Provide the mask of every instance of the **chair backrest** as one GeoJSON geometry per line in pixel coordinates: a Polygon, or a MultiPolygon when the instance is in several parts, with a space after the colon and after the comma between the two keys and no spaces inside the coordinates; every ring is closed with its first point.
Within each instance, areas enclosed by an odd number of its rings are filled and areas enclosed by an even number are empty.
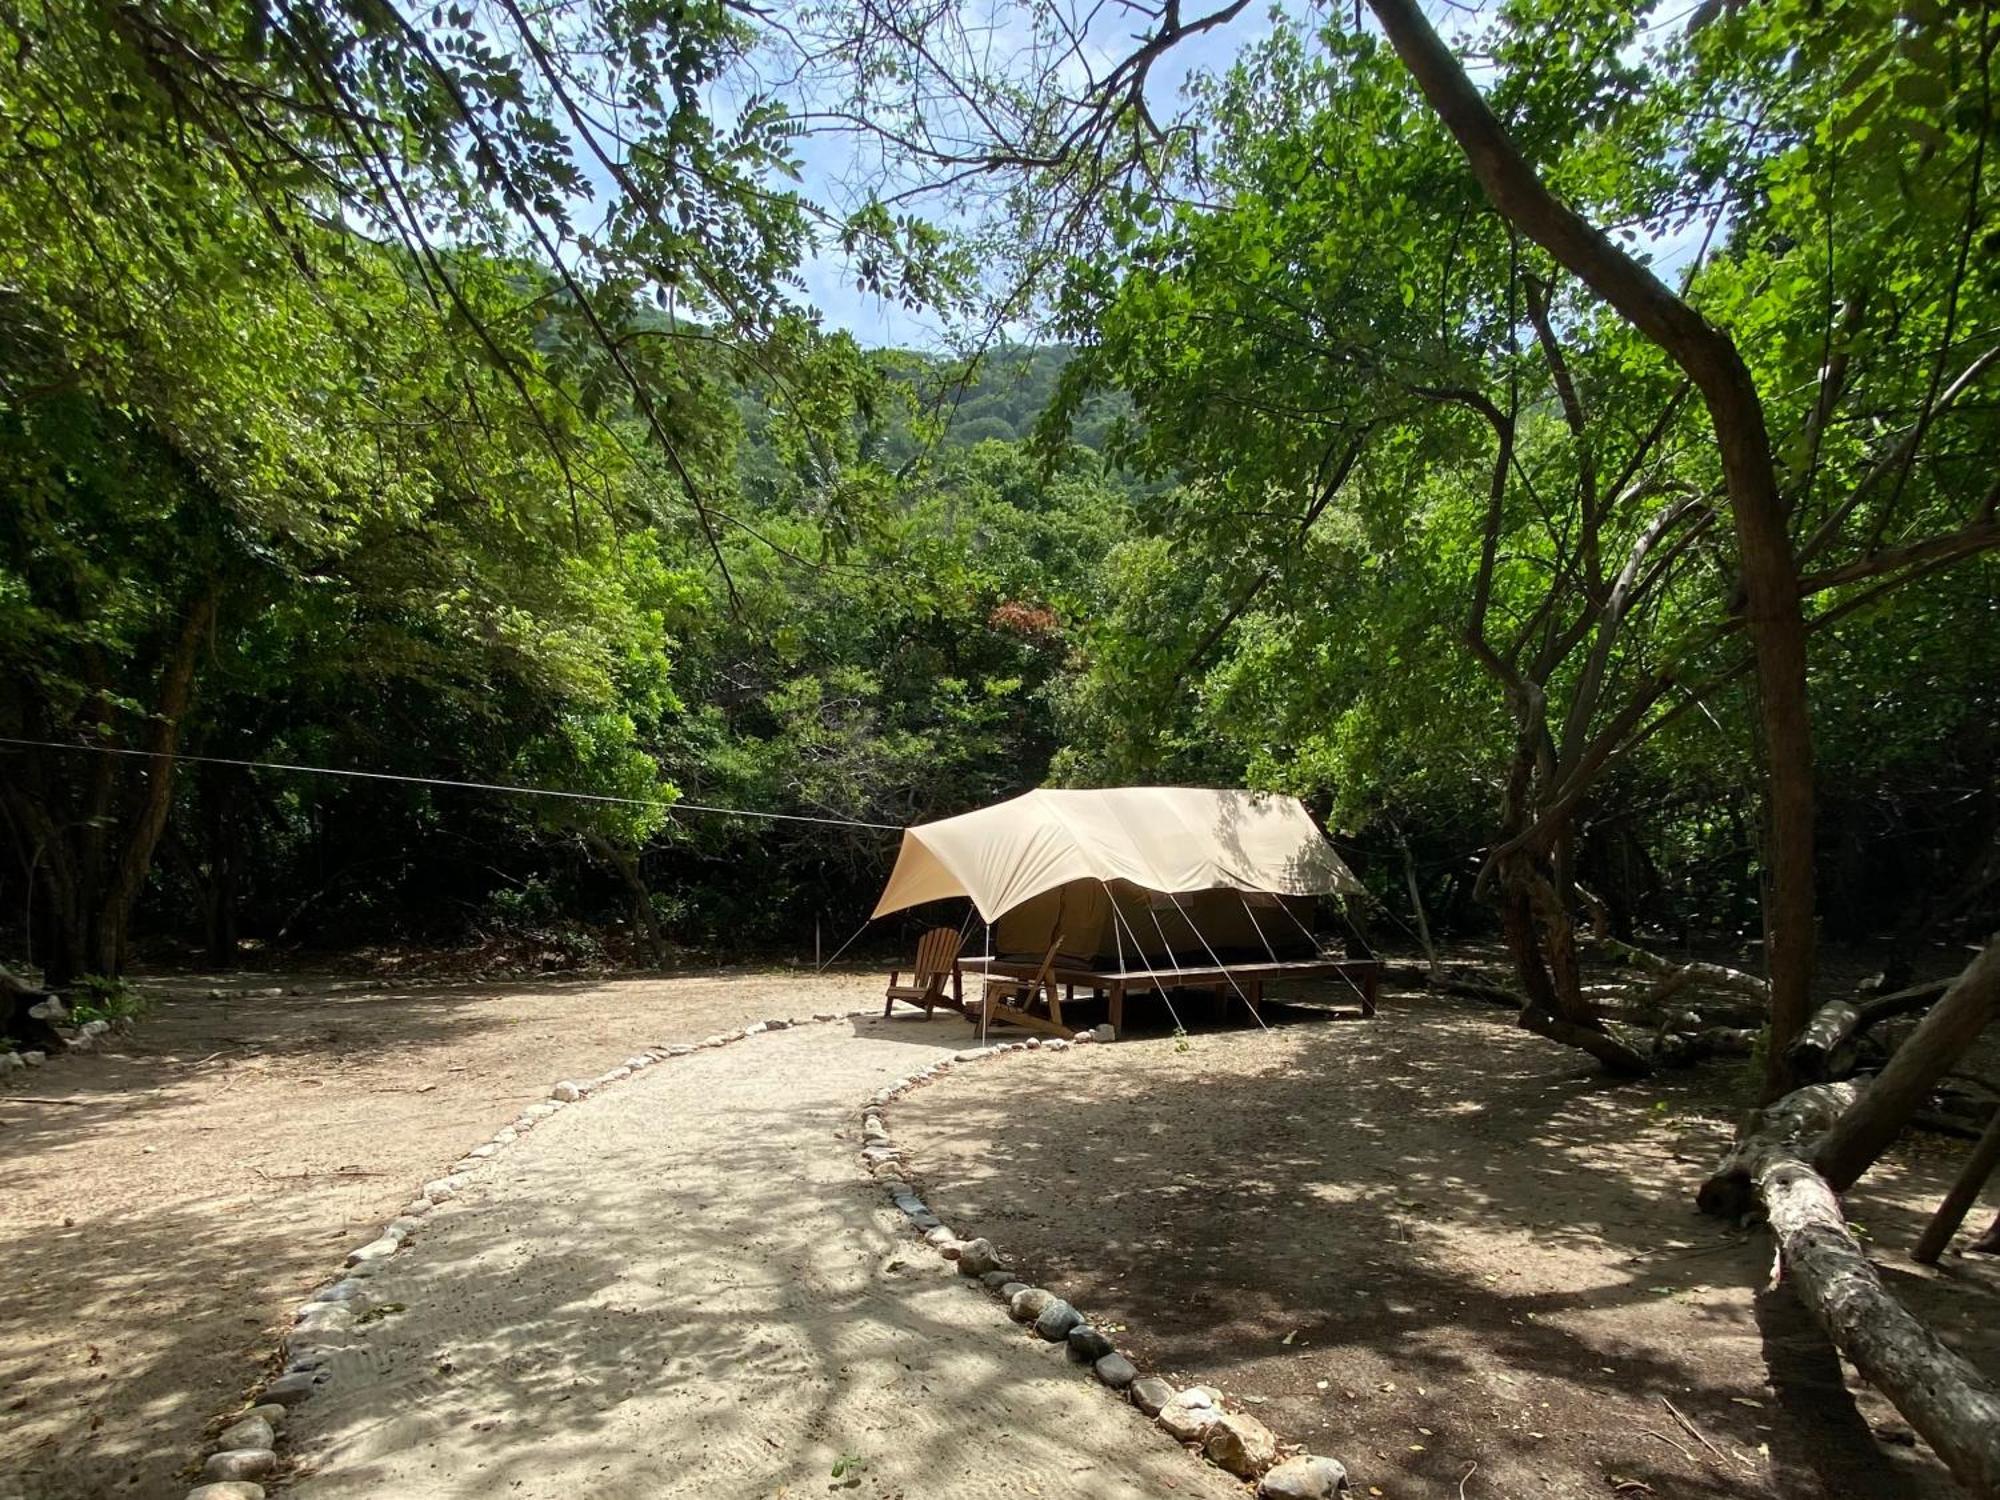
{"type": "Polygon", "coordinates": [[[939,927],[924,933],[918,944],[913,982],[921,984],[936,976],[949,972],[958,955],[961,941],[959,932],[954,929],[939,927]]]}
{"type": "Polygon", "coordinates": [[[1045,983],[1048,979],[1061,947],[1063,935],[1057,932],[1034,976],[1033,983],[1037,985],[1045,983]]]}

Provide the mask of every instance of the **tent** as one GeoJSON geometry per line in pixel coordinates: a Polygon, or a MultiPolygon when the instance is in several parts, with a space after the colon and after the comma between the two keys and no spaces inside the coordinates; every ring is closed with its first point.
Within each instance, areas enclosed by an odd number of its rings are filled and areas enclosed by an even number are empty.
{"type": "Polygon", "coordinates": [[[1059,932],[1064,960],[1088,968],[1119,960],[1215,957],[1259,960],[1308,956],[1315,950],[1306,923],[1313,897],[1362,889],[1297,799],[1281,795],[1195,788],[1147,787],[1086,790],[1041,789],[987,808],[905,830],[897,861],[873,915],[877,917],[935,900],[965,896],[993,926],[996,950],[1005,957],[1039,957],[1059,932]]]}

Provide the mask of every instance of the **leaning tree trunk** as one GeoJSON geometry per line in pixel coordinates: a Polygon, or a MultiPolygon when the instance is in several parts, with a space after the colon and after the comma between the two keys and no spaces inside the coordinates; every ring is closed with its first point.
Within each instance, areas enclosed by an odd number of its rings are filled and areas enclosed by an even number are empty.
{"type": "Polygon", "coordinates": [[[589,846],[616,869],[627,888],[632,905],[635,929],[650,964],[658,965],[664,962],[667,950],[666,935],[652,901],[652,894],[644,879],[637,856],[631,851],[591,831],[584,836],[589,846]]]}
{"type": "Polygon", "coordinates": [[[1912,1252],[1912,1258],[1923,1264],[1935,1264],[1975,1202],[1986,1181],[2000,1162],[2000,1110],[1996,1112],[1912,1252]]]}
{"type": "Polygon", "coordinates": [[[1956,1064],[1993,1015],[2000,996],[2000,938],[1990,942],[1964,970],[1851,1108],[1834,1124],[1813,1153],[1814,1166],[1838,1192],[1851,1187],[1894,1141],[1940,1079],[1956,1064]]]}
{"type": "Polygon", "coordinates": [[[1656,276],[1549,191],[1414,0],[1369,0],[1375,15],[1433,110],[1457,141],[1486,196],[1506,220],[1540,245],[1678,364],[1700,392],[1714,428],[1736,535],[1743,617],[1749,630],[1756,666],[1769,828],[1770,898],[1764,910],[1771,989],[1771,1039],[1765,1097],[1774,1099],[1790,1086],[1785,1049],[1808,1020],[1814,950],[1813,765],[1806,673],[1806,635],[1797,568],[1760,399],[1753,380],[1732,340],[1661,283],[1656,276]]]}
{"type": "Polygon", "coordinates": [[[123,968],[128,924],[152,865],[152,860],[171,811],[180,733],[193,698],[200,649],[214,625],[219,601],[219,587],[207,585],[185,614],[161,678],[158,701],[153,710],[141,793],[127,820],[127,835],[93,921],[90,960],[94,972],[115,976],[123,968]]]}

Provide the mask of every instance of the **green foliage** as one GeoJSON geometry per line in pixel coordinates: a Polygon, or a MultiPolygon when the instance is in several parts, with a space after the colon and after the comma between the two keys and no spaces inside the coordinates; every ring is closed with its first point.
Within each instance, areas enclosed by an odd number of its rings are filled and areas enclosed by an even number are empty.
{"type": "Polygon", "coordinates": [[[121,980],[94,974],[64,997],[71,1023],[79,1025],[95,1020],[102,1020],[113,1023],[140,1019],[151,1009],[151,1002],[142,992],[121,980]]]}
{"type": "MultiPolygon", "coordinates": [[[[1074,185],[1096,246],[1044,275],[1061,344],[996,347],[974,362],[860,347],[792,304],[801,258],[837,244],[865,289],[906,304],[952,304],[975,278],[963,244],[878,201],[837,216],[798,192],[797,126],[771,98],[734,92],[758,19],[727,3],[466,7],[27,2],[0,14],[0,531],[0,735],[149,751],[145,762],[9,750],[0,780],[8,922],[59,972],[117,969],[125,928],[292,944],[519,933],[577,960],[606,956],[582,921],[630,924],[618,958],[682,943],[793,945],[815,920],[844,934],[881,874],[895,827],[1055,781],[1237,782],[1295,791],[1359,839],[1368,878],[1399,891],[1406,851],[1441,920],[1466,919],[1477,852],[1548,801],[1599,735],[1613,747],[1571,809],[1577,874],[1629,914],[1749,929],[1759,888],[1749,686],[1713,435],[1674,369],[1498,218],[1393,52],[1368,31],[1282,20],[1234,70],[1192,81],[1193,153],[1140,151],[1155,177],[1041,180],[1005,201],[1032,216],[1074,185]],[[564,790],[566,801],[172,763],[185,753],[564,790]],[[1602,623],[1621,563],[1657,558],[1619,629],[1602,623]],[[833,822],[766,822],[675,810],[688,802],[833,822]]],[[[1948,886],[2000,820],[1995,564],[1908,550],[1993,520],[1995,266],[1992,50],[1977,11],[1852,0],[1704,7],[1685,31],[1625,4],[1516,0],[1466,21],[1495,110],[1567,201],[1668,274],[1741,348],[1764,400],[1815,617],[1813,686],[1834,911],[1875,920],[1912,885],[1948,886]]]]}

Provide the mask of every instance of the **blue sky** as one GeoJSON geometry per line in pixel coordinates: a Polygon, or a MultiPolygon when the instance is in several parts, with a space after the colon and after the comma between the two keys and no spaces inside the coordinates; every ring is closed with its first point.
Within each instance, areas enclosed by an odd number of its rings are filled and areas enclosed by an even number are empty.
{"type": "MultiPolygon", "coordinates": [[[[866,347],[946,348],[947,332],[938,313],[910,310],[858,290],[836,250],[822,252],[802,267],[800,301],[818,309],[828,326],[849,331],[866,347]]],[[[1157,117],[1167,119],[1178,113],[1185,83],[1192,74],[1223,72],[1245,48],[1267,36],[1279,16],[1288,15],[1310,25],[1324,19],[1324,8],[1307,0],[1279,0],[1260,9],[1250,8],[1226,26],[1188,38],[1159,59],[1149,76],[1148,94],[1157,117]]],[[[867,183],[883,169],[869,160],[854,136],[830,133],[809,136],[799,144],[804,170],[803,189],[810,199],[837,208],[853,204],[857,184],[867,183]]],[[[1702,238],[1701,226],[1695,224],[1669,236],[1643,236],[1635,248],[1650,256],[1656,273],[1671,280],[1696,253],[1702,238]]],[[[1087,36],[1096,66],[1106,69],[1134,45],[1137,18],[1120,20],[1111,5],[1096,12],[1113,14],[1112,21],[1101,20],[1087,36]]],[[[1461,33],[1483,0],[1426,0],[1425,9],[1448,40],[1461,33]]],[[[1019,0],[967,0],[983,7],[982,16],[1018,15],[1019,0]]],[[[1192,19],[1227,0],[1201,0],[1186,11],[1192,19]]],[[[1678,24],[1683,12],[1675,8],[1667,17],[1655,16],[1653,25],[1678,24]]],[[[1644,37],[1632,44],[1636,56],[1644,37]]]]}
{"type": "MultiPolygon", "coordinates": [[[[937,313],[910,310],[859,290],[836,250],[822,252],[800,269],[804,285],[798,300],[819,310],[828,326],[851,332],[863,346],[938,349],[946,346],[946,331],[937,313]]],[[[1186,80],[1195,73],[1225,70],[1241,50],[1269,33],[1278,14],[1305,15],[1307,5],[1282,3],[1247,10],[1228,25],[1187,39],[1159,60],[1149,75],[1148,95],[1161,119],[1174,114],[1186,80]]],[[[847,185],[870,175],[851,137],[831,133],[806,137],[799,149],[804,168],[803,192],[815,201],[839,206],[853,195],[847,185]]],[[[1138,17],[1122,22],[1100,22],[1093,35],[1101,61],[1108,62],[1131,47],[1138,17]]],[[[1227,0],[1189,7],[1190,18],[1227,0]]],[[[995,9],[1006,6],[1008,0],[988,0],[995,9]]]]}

